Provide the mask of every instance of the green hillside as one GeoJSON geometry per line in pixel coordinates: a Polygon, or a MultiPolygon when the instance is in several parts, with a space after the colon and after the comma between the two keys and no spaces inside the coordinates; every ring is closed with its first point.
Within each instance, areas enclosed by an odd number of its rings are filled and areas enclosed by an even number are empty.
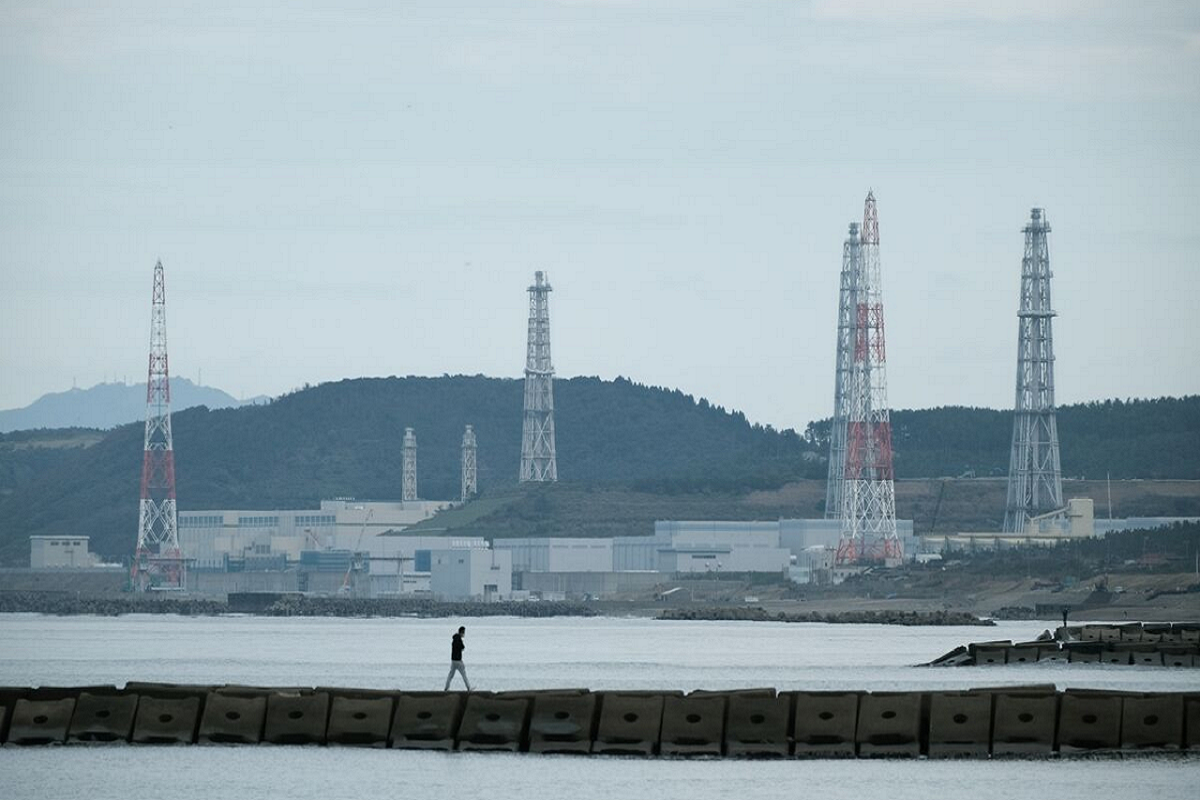
{"type": "MultiPolygon", "coordinates": [[[[300,390],[264,405],[218,410],[192,408],[173,415],[180,510],[312,508],[323,498],[393,499],[399,497],[403,428],[414,427],[418,438],[420,495],[433,500],[458,497],[460,439],[465,423],[476,427],[481,505],[469,511],[474,528],[501,537],[587,529],[587,535],[644,530],[654,518],[738,518],[820,514],[829,421],[811,424],[804,435],[751,424],[743,416],[680,392],[615,380],[579,378],[555,381],[560,488],[559,493],[513,492],[520,461],[522,381],[474,376],[345,380],[300,390]],[[804,498],[764,500],[786,483],[808,484],[804,498]]],[[[0,563],[27,564],[29,534],[69,533],[91,535],[95,551],[114,558],[130,554],[135,541],[143,427],[134,423],[110,431],[24,432],[0,435],[0,563]]],[[[1059,409],[1064,475],[1094,478],[1200,478],[1200,396],[1177,399],[1096,403],[1059,409]]],[[[894,413],[897,477],[1002,476],[1007,469],[1011,414],[986,409],[944,408],[894,413]]],[[[908,513],[919,519],[941,501],[944,514],[958,502],[940,489],[915,501],[908,513]]],[[[1186,496],[1159,512],[1154,501],[1139,507],[1139,513],[1187,513],[1193,502],[1186,496]]],[[[963,512],[962,523],[990,526],[995,504],[988,500],[975,517],[963,512]]],[[[968,489],[960,504],[971,507],[975,489],[968,489]]]]}
{"type": "MultiPolygon", "coordinates": [[[[460,490],[460,443],[464,424],[473,424],[478,438],[479,485],[482,493],[516,484],[520,449],[523,390],[520,380],[450,376],[347,380],[303,389],[264,405],[214,411],[197,407],[173,415],[179,509],[312,507],[323,498],[339,496],[380,499],[399,498],[403,428],[414,427],[418,438],[419,490],[422,498],[456,498],[460,490]]],[[[559,476],[565,482],[615,486],[659,476],[715,476],[723,482],[736,475],[816,475],[823,469],[808,443],[795,434],[749,424],[744,417],[679,392],[637,385],[622,379],[575,378],[555,382],[559,476]]],[[[23,478],[0,502],[0,561],[18,565],[28,558],[27,536],[68,531],[92,536],[93,550],[113,557],[129,554],[135,541],[143,426],[128,425],[112,430],[99,444],[50,460],[44,472],[23,478]]]]}

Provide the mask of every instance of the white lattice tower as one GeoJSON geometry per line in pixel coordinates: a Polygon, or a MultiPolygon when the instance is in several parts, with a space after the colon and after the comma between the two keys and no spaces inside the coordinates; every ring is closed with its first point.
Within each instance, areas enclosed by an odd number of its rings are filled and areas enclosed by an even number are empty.
{"type": "Polygon", "coordinates": [[[418,499],[417,488],[417,444],[414,429],[408,426],[405,430],[403,442],[402,483],[402,501],[414,501],[418,499]]]}
{"type": "Polygon", "coordinates": [[[843,488],[841,537],[836,557],[839,564],[881,561],[898,564],[903,555],[896,528],[893,462],[886,378],[886,354],[882,297],[878,218],[875,199],[872,191],[866,198],[861,238],[861,259],[852,284],[855,300],[853,365],[849,375],[847,419],[845,480],[843,488]]]}
{"type": "Polygon", "coordinates": [[[1031,210],[1031,222],[1024,228],[1025,238],[1019,313],[1018,358],[1013,432],[1004,527],[1004,532],[1024,532],[1031,518],[1063,507],[1062,485],[1054,390],[1054,362],[1052,320],[1055,315],[1051,301],[1051,277],[1047,235],[1051,229],[1040,207],[1031,210]]]}
{"type": "Polygon", "coordinates": [[[473,426],[468,424],[465,428],[462,441],[461,470],[461,500],[465,502],[477,494],[477,444],[473,426]]]}
{"type": "Polygon", "coordinates": [[[524,386],[524,408],[520,482],[557,482],[553,392],[553,378],[554,372],[551,357],[549,309],[548,294],[552,289],[544,272],[536,271],[534,285],[529,287],[529,314],[527,352],[524,386]]]}
{"type": "Polygon", "coordinates": [[[186,572],[178,538],[176,485],[170,409],[170,392],[166,328],[164,270],[160,259],[154,269],[144,444],[143,465],[141,483],[138,537],[132,571],[134,589],[186,590],[186,572]]]}
{"type": "Polygon", "coordinates": [[[825,519],[841,519],[846,455],[846,436],[849,399],[848,391],[854,359],[854,342],[857,305],[853,288],[861,257],[861,243],[858,223],[850,223],[848,237],[844,243],[843,260],[840,276],[837,337],[835,360],[835,393],[830,435],[830,449],[825,507],[825,519]]]}

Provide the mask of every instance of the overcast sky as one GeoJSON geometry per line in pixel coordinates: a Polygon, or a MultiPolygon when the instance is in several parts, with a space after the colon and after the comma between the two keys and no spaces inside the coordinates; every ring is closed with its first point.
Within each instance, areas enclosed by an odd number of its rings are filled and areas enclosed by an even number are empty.
{"type": "Polygon", "coordinates": [[[795,2],[511,0],[294,3],[0,2],[0,409],[25,405],[44,393],[116,379],[145,380],[153,263],[165,262],[171,371],[247,397],[350,376],[462,373],[519,377],[524,365],[528,285],[536,268],[549,271],[555,367],[559,376],[601,375],[678,388],[782,429],[831,413],[836,304],[842,242],[870,187],[878,195],[891,405],[897,408],[959,404],[1012,407],[1022,233],[1031,205],[1046,207],[1051,233],[1058,401],[1200,393],[1200,235],[1196,222],[1200,164],[1200,5],[1192,2],[873,0],[795,2]]]}

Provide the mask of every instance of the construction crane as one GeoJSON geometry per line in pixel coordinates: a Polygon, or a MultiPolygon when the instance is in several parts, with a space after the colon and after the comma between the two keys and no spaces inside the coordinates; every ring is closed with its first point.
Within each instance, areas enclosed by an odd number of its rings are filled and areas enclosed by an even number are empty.
{"type": "Polygon", "coordinates": [[[355,547],[351,553],[347,570],[340,591],[344,594],[350,592],[351,577],[352,573],[362,569],[362,564],[358,556],[361,551],[361,547],[367,525],[372,518],[374,513],[374,508],[368,510],[363,520],[355,547]]]}

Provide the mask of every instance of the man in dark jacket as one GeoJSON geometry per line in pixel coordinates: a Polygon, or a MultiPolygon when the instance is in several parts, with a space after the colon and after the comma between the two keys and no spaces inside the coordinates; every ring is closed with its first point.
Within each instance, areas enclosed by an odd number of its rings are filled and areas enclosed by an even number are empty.
{"type": "Polygon", "coordinates": [[[462,658],[462,654],[465,647],[463,640],[465,633],[465,627],[460,626],[457,632],[452,636],[451,651],[451,666],[445,684],[444,691],[448,691],[452,680],[456,672],[460,673],[468,692],[471,690],[463,662],[462,658]]]}

